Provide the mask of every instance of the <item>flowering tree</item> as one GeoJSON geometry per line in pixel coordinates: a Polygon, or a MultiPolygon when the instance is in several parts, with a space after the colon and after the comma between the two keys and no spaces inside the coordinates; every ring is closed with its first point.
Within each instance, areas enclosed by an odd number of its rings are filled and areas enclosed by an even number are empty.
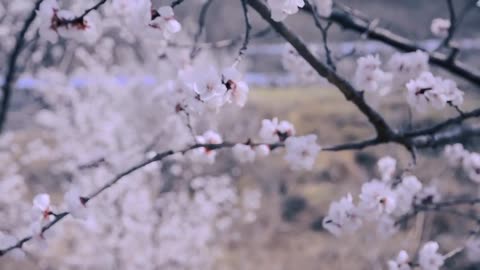
{"type": "MultiPolygon", "coordinates": [[[[467,11],[474,7],[476,1],[467,1],[465,10],[458,14],[452,0],[447,0],[450,19],[437,18],[432,21],[431,32],[442,39],[439,47],[432,51],[425,50],[414,42],[380,27],[349,7],[326,0],[238,0],[238,10],[243,16],[244,33],[239,38],[213,43],[202,43],[201,38],[211,0],[193,2],[180,0],[164,5],[148,0],[112,0],[64,2],[55,0],[37,0],[34,4],[15,1],[2,5],[6,11],[1,22],[10,31],[2,48],[5,63],[2,102],[0,113],[0,157],[4,166],[0,173],[1,200],[0,256],[12,255],[17,259],[31,259],[46,265],[57,263],[73,269],[137,268],[146,269],[211,269],[222,250],[222,242],[232,238],[237,227],[256,221],[262,195],[261,189],[255,186],[239,189],[233,176],[226,173],[209,175],[208,169],[225,157],[222,149],[238,163],[251,163],[281,154],[291,170],[312,170],[321,152],[357,151],[390,143],[407,151],[411,159],[409,169],[400,170],[396,160],[387,153],[377,163],[376,177],[332,203],[322,219],[322,227],[338,238],[349,236],[367,228],[374,228],[376,233],[386,237],[411,228],[413,222],[422,212],[453,213],[465,227],[472,221],[478,226],[479,218],[472,209],[464,208],[480,203],[477,194],[441,194],[433,182],[429,184],[415,175],[417,158],[437,147],[444,147],[444,161],[475,183],[480,182],[480,154],[466,148],[462,143],[480,134],[480,128],[472,120],[480,116],[480,108],[468,111],[463,110],[464,100],[473,98],[459,88],[453,77],[444,77],[430,72],[430,63],[476,86],[480,85],[480,73],[456,59],[460,49],[452,41],[467,11]],[[364,115],[375,135],[363,140],[331,145],[327,141],[318,143],[316,134],[298,134],[292,122],[275,118],[261,120],[259,132],[238,140],[223,140],[233,134],[219,128],[217,117],[231,107],[242,108],[247,104],[250,89],[240,69],[252,39],[262,37],[264,30],[255,33],[250,21],[255,11],[286,43],[282,59],[284,66],[303,81],[316,83],[319,77],[324,78],[364,115]],[[397,48],[384,66],[378,54],[358,57],[353,76],[348,79],[339,72],[327,38],[330,27],[336,24],[397,48]],[[12,91],[22,78],[44,106],[33,114],[32,125],[36,135],[28,137],[24,131],[5,128],[12,91]],[[403,129],[389,122],[377,107],[392,94],[404,99],[412,114],[419,115],[453,109],[459,116],[441,120],[432,125],[403,129]],[[323,39],[321,50],[307,44],[282,21],[298,13],[311,16],[323,39]],[[36,195],[28,180],[27,173],[43,162],[48,164],[49,174],[66,180],[55,186],[44,184],[36,195]],[[196,32],[190,35],[174,12],[179,5],[201,5],[196,32]],[[217,57],[215,48],[238,44],[240,48],[232,55],[217,57]],[[215,49],[204,53],[203,48],[215,49]],[[23,22],[17,33],[18,22],[23,22]]],[[[439,269],[463,251],[472,262],[478,260],[480,251],[477,227],[474,234],[460,236],[466,238],[455,249],[445,250],[430,238],[410,253],[398,247],[399,253],[381,265],[390,269],[439,269]]],[[[235,119],[228,119],[231,125],[237,125],[235,119]]]]}

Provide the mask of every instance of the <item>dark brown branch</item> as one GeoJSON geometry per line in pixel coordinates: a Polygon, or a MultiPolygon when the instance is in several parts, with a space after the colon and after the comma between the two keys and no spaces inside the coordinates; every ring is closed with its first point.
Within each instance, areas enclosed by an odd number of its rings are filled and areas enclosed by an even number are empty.
{"type": "MultiPolygon", "coordinates": [[[[352,30],[361,34],[365,34],[367,38],[380,41],[393,47],[401,51],[408,52],[413,52],[418,50],[427,51],[411,40],[407,38],[394,33],[384,28],[378,27],[371,29],[369,29],[370,22],[367,20],[356,15],[357,11],[348,8],[342,11],[335,9],[329,18],[330,20],[346,29],[352,30]]],[[[459,61],[452,61],[448,55],[437,52],[426,53],[429,53],[429,60],[431,63],[443,68],[448,71],[477,85],[480,85],[480,71],[474,69],[459,61]]],[[[306,11],[311,12],[310,10],[305,9],[306,11]]]]}
{"type": "Polygon", "coordinates": [[[407,137],[412,137],[424,135],[433,134],[449,126],[453,125],[460,124],[464,121],[471,118],[480,117],[480,108],[479,108],[472,111],[464,113],[457,117],[452,118],[440,123],[428,128],[420,129],[413,131],[404,133],[403,135],[407,137]]]}
{"type": "Polygon", "coordinates": [[[261,16],[266,21],[286,40],[294,47],[297,51],[316,71],[319,75],[325,78],[342,92],[346,99],[352,102],[368,119],[375,129],[379,140],[384,141],[391,137],[395,137],[395,133],[389,126],[380,114],[370,107],[365,101],[362,93],[357,91],[348,81],[341,77],[334,71],[322,63],[312,54],[303,41],[302,41],[282,23],[275,21],[271,18],[269,9],[260,0],[249,0],[248,2],[261,16]]]}
{"type": "Polygon", "coordinates": [[[2,91],[3,95],[2,98],[0,112],[0,133],[2,132],[6,123],[9,106],[11,97],[12,87],[15,78],[17,66],[17,61],[25,43],[25,36],[27,32],[32,24],[36,16],[36,11],[43,0],[37,0],[34,5],[33,9],[31,10],[22,27],[22,28],[17,37],[15,45],[8,59],[4,85],[3,84],[2,91]]]}
{"type": "Polygon", "coordinates": [[[480,127],[458,127],[460,128],[450,129],[441,133],[429,134],[424,134],[426,135],[416,137],[411,140],[413,145],[418,148],[428,148],[437,147],[452,143],[461,142],[469,138],[474,138],[480,136],[480,127]]]}
{"type": "Polygon", "coordinates": [[[458,48],[453,47],[451,43],[456,31],[458,30],[465,17],[469,11],[473,10],[476,4],[477,0],[470,0],[464,7],[457,17],[456,13],[453,0],[446,0],[448,9],[451,26],[448,30],[448,34],[445,38],[440,44],[437,50],[445,46],[451,48],[450,57],[454,59],[456,53],[458,53],[458,48]]]}
{"type": "Polygon", "coordinates": [[[457,27],[457,23],[455,9],[453,2],[453,0],[446,0],[448,8],[450,20],[450,28],[448,29],[448,33],[447,37],[443,40],[439,47],[445,46],[449,46],[449,44],[453,37],[455,33],[457,27]]]}

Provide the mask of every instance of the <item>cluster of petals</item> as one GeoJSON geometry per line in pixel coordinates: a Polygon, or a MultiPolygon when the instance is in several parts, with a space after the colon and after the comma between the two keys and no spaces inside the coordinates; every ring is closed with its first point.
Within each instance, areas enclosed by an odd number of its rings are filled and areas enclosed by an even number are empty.
{"type": "Polygon", "coordinates": [[[393,77],[391,73],[383,71],[380,67],[381,63],[380,59],[378,55],[368,55],[357,59],[357,65],[356,70],[354,76],[354,84],[357,89],[363,91],[377,94],[383,96],[390,92],[393,77]]]}
{"type": "Polygon", "coordinates": [[[276,21],[280,21],[284,20],[287,16],[292,15],[298,12],[300,7],[301,8],[305,5],[304,0],[268,0],[267,2],[269,9],[270,7],[271,15],[272,19],[276,21]]]}
{"type": "MultiPolygon", "coordinates": [[[[437,242],[430,241],[424,244],[420,250],[418,254],[418,265],[421,270],[439,270],[444,264],[445,256],[438,252],[439,246],[437,242]]],[[[407,252],[403,250],[399,252],[399,253],[395,259],[388,261],[388,270],[407,270],[418,269],[413,266],[417,265],[411,261],[407,252]]]]}
{"type": "Polygon", "coordinates": [[[263,157],[268,156],[270,152],[270,148],[268,145],[264,144],[255,145],[245,144],[236,144],[232,149],[233,154],[237,161],[244,163],[253,162],[256,158],[257,157],[263,157]]]}
{"type": "Polygon", "coordinates": [[[451,24],[450,20],[442,18],[436,18],[432,20],[430,29],[433,34],[438,37],[446,37],[448,34],[451,24]]]}
{"type": "Polygon", "coordinates": [[[387,63],[387,70],[393,74],[393,83],[392,87],[397,88],[404,88],[406,83],[411,80],[414,79],[421,73],[430,69],[428,64],[429,58],[428,53],[418,50],[417,51],[408,53],[395,53],[392,55],[387,63]]]}
{"type": "Polygon", "coordinates": [[[454,144],[445,146],[444,151],[444,155],[450,165],[454,167],[460,167],[464,169],[470,179],[476,183],[480,183],[480,154],[475,152],[471,152],[465,149],[462,144],[458,143],[454,144]]]}
{"type": "Polygon", "coordinates": [[[280,121],[276,118],[270,119],[266,119],[262,120],[261,127],[259,135],[263,142],[272,143],[283,141],[285,141],[287,138],[295,135],[295,129],[293,125],[289,122],[284,120],[280,121]]]}
{"type": "Polygon", "coordinates": [[[317,156],[321,149],[321,148],[316,142],[317,136],[313,134],[304,136],[290,137],[286,139],[285,143],[286,153],[284,159],[289,163],[290,167],[294,170],[310,170],[314,167],[317,156]]]}
{"type": "MultiPolygon", "coordinates": [[[[215,158],[218,152],[207,147],[200,147],[195,149],[190,152],[190,156],[194,161],[199,162],[211,164],[215,163],[215,158]]],[[[223,142],[222,137],[217,133],[211,130],[210,130],[201,135],[196,137],[196,142],[199,144],[219,144],[223,142]]]]}
{"type": "Polygon", "coordinates": [[[395,224],[394,219],[410,212],[416,201],[416,199],[423,189],[422,183],[413,175],[405,175],[401,177],[400,182],[394,185],[394,182],[399,182],[392,178],[395,171],[396,161],[391,157],[387,156],[379,160],[377,164],[380,174],[382,174],[382,180],[374,179],[362,185],[357,204],[353,203],[353,199],[350,194],[339,201],[331,203],[327,216],[323,219],[323,226],[334,235],[339,236],[345,233],[350,233],[359,228],[363,221],[373,222],[377,224],[379,230],[388,234],[395,231],[394,226],[395,224]]]}
{"type": "MultiPolygon", "coordinates": [[[[56,43],[59,36],[69,39],[74,39],[80,42],[91,44],[95,43],[102,33],[102,22],[101,17],[96,10],[90,10],[85,14],[75,14],[71,11],[67,10],[61,10],[57,0],[45,0],[39,6],[37,13],[39,24],[39,33],[41,37],[52,43],[56,43]]],[[[175,18],[173,9],[169,6],[163,6],[157,9],[152,9],[152,4],[150,0],[140,0],[136,1],[124,0],[112,0],[108,7],[112,14],[125,20],[126,25],[138,33],[146,33],[146,37],[158,39],[168,39],[181,30],[181,25],[175,18]]]]}
{"type": "Polygon", "coordinates": [[[452,80],[434,76],[431,72],[422,72],[417,79],[409,81],[406,85],[407,91],[407,101],[417,112],[423,112],[430,108],[441,109],[445,108],[447,105],[458,106],[463,104],[464,99],[463,97],[464,93],[458,88],[456,83],[452,80]]]}
{"type": "Polygon", "coordinates": [[[244,81],[241,73],[234,67],[225,68],[222,72],[218,72],[213,66],[203,67],[194,67],[190,66],[179,72],[179,79],[180,83],[179,88],[187,90],[179,93],[178,100],[182,100],[184,107],[189,107],[194,111],[202,111],[202,108],[207,108],[213,110],[217,110],[229,102],[241,107],[245,106],[248,97],[249,89],[248,84],[244,81]]]}
{"type": "Polygon", "coordinates": [[[80,42],[84,42],[90,44],[92,44],[96,42],[102,33],[100,17],[96,11],[92,11],[82,17],[78,17],[72,12],[68,10],[61,10],[58,4],[57,0],[45,0],[39,5],[39,9],[37,11],[37,15],[39,22],[39,35],[44,39],[52,43],[56,43],[59,37],[74,39],[80,42]]]}

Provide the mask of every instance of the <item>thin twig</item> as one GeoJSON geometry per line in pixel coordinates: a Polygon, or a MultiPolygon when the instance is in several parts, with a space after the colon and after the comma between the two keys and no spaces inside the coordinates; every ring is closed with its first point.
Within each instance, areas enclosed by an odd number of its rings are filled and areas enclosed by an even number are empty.
{"type": "Polygon", "coordinates": [[[239,50],[238,55],[235,61],[235,63],[239,63],[241,60],[247,49],[250,39],[250,32],[252,27],[251,26],[248,15],[248,9],[247,5],[246,0],[240,0],[243,12],[244,17],[245,25],[244,39],[241,47],[239,50]]]}
{"type": "Polygon", "coordinates": [[[176,0],[172,2],[170,6],[173,8],[174,8],[184,2],[184,0],[176,0]]]}
{"type": "Polygon", "coordinates": [[[193,59],[198,53],[199,47],[198,49],[197,45],[205,27],[207,11],[213,2],[213,0],[207,0],[207,1],[202,7],[200,11],[198,22],[198,27],[197,31],[194,36],[194,45],[191,50],[190,53],[190,59],[193,59]]]}
{"type": "Polygon", "coordinates": [[[447,48],[450,44],[450,42],[454,35],[457,27],[457,23],[455,9],[453,2],[453,0],[446,0],[449,13],[450,25],[447,36],[445,37],[436,50],[437,50],[443,47],[443,46],[447,46],[447,48]]]}
{"type": "Polygon", "coordinates": [[[403,135],[407,137],[414,137],[424,135],[433,134],[449,126],[457,124],[460,124],[465,121],[471,118],[480,117],[480,108],[464,113],[463,113],[456,117],[446,120],[431,127],[416,130],[408,132],[405,132],[403,135]]]}
{"type": "Polygon", "coordinates": [[[310,3],[310,0],[305,2],[307,6],[308,7],[312,9],[312,16],[314,20],[315,24],[320,31],[322,35],[323,45],[327,61],[327,63],[333,70],[337,70],[334,62],[332,58],[331,51],[328,45],[328,31],[332,23],[329,19],[325,28],[322,24],[320,16],[318,13],[316,5],[314,3],[310,3]]]}

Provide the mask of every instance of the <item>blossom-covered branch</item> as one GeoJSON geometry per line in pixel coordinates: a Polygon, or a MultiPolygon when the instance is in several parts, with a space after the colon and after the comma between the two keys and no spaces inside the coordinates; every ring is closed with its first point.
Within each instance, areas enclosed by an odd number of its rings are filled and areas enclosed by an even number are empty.
{"type": "MultiPolygon", "coordinates": [[[[139,170],[152,163],[160,161],[169,156],[176,154],[185,154],[195,149],[205,148],[211,151],[223,148],[232,148],[238,144],[225,142],[224,143],[214,144],[206,143],[208,144],[195,144],[180,150],[174,151],[175,150],[170,150],[155,154],[154,156],[139,163],[129,168],[116,176],[103,185],[98,189],[86,196],[82,196],[78,198],[85,208],[87,203],[121,180],[125,177],[139,170]]],[[[58,214],[54,214],[54,219],[52,220],[41,228],[40,234],[42,234],[58,223],[72,213],[67,211],[58,214]]],[[[36,236],[32,235],[23,238],[13,245],[4,249],[0,250],[0,257],[15,249],[22,248],[25,243],[33,239],[36,236]]],[[[250,146],[267,145],[271,150],[284,145],[280,143],[265,144],[253,143],[249,143],[250,146]]]]}
{"type": "MultiPolygon", "coordinates": [[[[349,29],[362,34],[369,38],[385,43],[401,51],[408,52],[414,52],[418,50],[426,51],[413,41],[405,37],[401,36],[386,29],[378,26],[373,28],[370,27],[370,21],[355,15],[359,12],[347,7],[346,7],[341,10],[335,9],[328,19],[341,26],[346,29],[349,29]]],[[[428,53],[430,62],[443,68],[454,74],[459,76],[477,85],[480,85],[480,72],[460,61],[456,60],[449,55],[438,52],[428,53]]]]}
{"type": "Polygon", "coordinates": [[[286,40],[295,48],[298,52],[315,70],[319,75],[325,78],[342,92],[346,99],[352,102],[368,119],[375,129],[378,137],[382,140],[386,139],[388,137],[393,136],[394,132],[387,123],[383,117],[366,103],[362,93],[356,90],[348,81],[341,77],[334,71],[323,64],[313,55],[304,42],[299,39],[298,36],[288,29],[283,23],[275,21],[271,16],[269,9],[261,1],[255,0],[249,0],[249,4],[286,40]]]}
{"type": "MultiPolygon", "coordinates": [[[[462,137],[457,131],[438,134],[434,133],[449,125],[461,122],[469,118],[478,117],[480,113],[480,109],[475,110],[445,121],[433,127],[409,132],[403,134],[393,130],[388,124],[382,116],[366,103],[362,92],[359,91],[334,71],[323,64],[314,56],[303,42],[281,22],[277,22],[270,16],[270,12],[266,6],[259,1],[255,0],[250,0],[249,3],[279,34],[283,36],[316,71],[320,75],[336,86],[345,96],[350,101],[355,104],[360,111],[366,116],[374,127],[377,133],[375,138],[359,142],[335,146],[326,149],[334,150],[361,149],[368,146],[392,142],[398,143],[405,146],[408,150],[414,153],[414,148],[423,148],[428,146],[437,145],[442,142],[454,140],[462,137]]],[[[465,128],[465,137],[479,132],[474,129],[465,128]]]]}

